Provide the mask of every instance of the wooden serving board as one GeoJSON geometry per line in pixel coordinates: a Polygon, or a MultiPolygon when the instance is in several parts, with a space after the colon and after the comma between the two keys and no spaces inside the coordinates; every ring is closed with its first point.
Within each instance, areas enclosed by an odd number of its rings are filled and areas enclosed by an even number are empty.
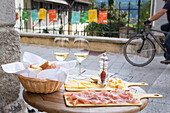
{"type": "Polygon", "coordinates": [[[134,86],[148,86],[148,83],[140,82],[124,82],[126,83],[126,87],[123,88],[123,90],[125,90],[129,91],[129,87],[134,86]]]}
{"type": "MultiPolygon", "coordinates": [[[[82,89],[68,88],[66,86],[65,90],[66,88],[66,91],[77,92],[85,90],[93,90],[97,91],[108,90],[109,91],[114,89],[116,88],[112,88],[108,86],[108,84],[104,87],[100,87],[100,85],[97,85],[91,88],[82,89]]],[[[142,83],[136,82],[126,82],[125,81],[126,85],[122,90],[129,91],[130,90],[129,87],[134,86],[148,86],[148,84],[147,83],[143,83],[142,81],[142,83]]]]}
{"type": "Polygon", "coordinates": [[[69,103],[71,102],[66,99],[70,96],[65,96],[65,95],[64,93],[64,97],[66,105],[70,107],[82,107],[82,106],[86,107],[90,107],[103,106],[107,107],[108,106],[141,106],[142,104],[140,100],[146,98],[162,98],[163,96],[159,94],[133,94],[135,98],[139,101],[139,103],[133,104],[128,103],[114,104],[78,104],[74,105],[69,103]]]}

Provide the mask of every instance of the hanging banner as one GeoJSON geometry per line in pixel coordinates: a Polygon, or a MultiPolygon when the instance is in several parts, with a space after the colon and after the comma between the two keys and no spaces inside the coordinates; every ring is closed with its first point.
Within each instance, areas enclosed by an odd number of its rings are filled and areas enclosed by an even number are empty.
{"type": "Polygon", "coordinates": [[[107,16],[108,12],[106,11],[99,11],[99,13],[98,24],[103,23],[107,25],[107,16]]]}
{"type": "Polygon", "coordinates": [[[98,23],[97,22],[97,10],[95,9],[91,10],[88,11],[89,23],[94,22],[98,23]]]}
{"type": "Polygon", "coordinates": [[[72,14],[71,24],[75,24],[73,23],[79,24],[80,20],[80,12],[76,11],[73,11],[72,14]]]}
{"type": "Polygon", "coordinates": [[[88,15],[88,11],[85,11],[81,13],[81,21],[82,25],[84,23],[89,23],[88,15]]]}
{"type": "Polygon", "coordinates": [[[38,14],[37,10],[31,10],[31,13],[32,23],[34,23],[34,21],[39,20],[38,15],[38,14]]]}
{"type": "Polygon", "coordinates": [[[57,17],[56,10],[49,10],[49,22],[54,21],[52,22],[57,22],[57,17]]]}
{"type": "Polygon", "coordinates": [[[20,13],[16,12],[16,20],[20,19],[19,18],[19,14],[20,13]]]}
{"type": "Polygon", "coordinates": [[[43,8],[42,7],[39,11],[39,19],[43,20],[44,22],[46,19],[47,10],[43,8]]]}
{"type": "Polygon", "coordinates": [[[22,20],[25,20],[27,23],[28,21],[29,12],[28,11],[23,9],[22,16],[22,20]]]}

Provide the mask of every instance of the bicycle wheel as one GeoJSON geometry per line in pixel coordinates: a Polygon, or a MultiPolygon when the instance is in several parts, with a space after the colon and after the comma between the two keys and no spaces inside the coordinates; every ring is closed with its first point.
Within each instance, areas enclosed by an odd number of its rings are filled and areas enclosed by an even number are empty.
{"type": "Polygon", "coordinates": [[[124,48],[123,52],[125,57],[128,62],[134,66],[136,66],[140,67],[145,66],[150,63],[153,59],[155,55],[156,49],[155,50],[155,45],[153,43],[150,39],[141,37],[140,36],[136,36],[128,40],[124,47],[124,48]]]}

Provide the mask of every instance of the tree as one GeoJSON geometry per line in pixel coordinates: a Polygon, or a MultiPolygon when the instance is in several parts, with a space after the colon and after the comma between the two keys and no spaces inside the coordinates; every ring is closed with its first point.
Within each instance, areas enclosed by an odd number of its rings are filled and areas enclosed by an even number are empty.
{"type": "Polygon", "coordinates": [[[150,10],[151,0],[141,3],[140,12],[139,25],[138,27],[138,22],[134,23],[135,24],[131,24],[128,26],[136,28],[139,27],[138,30],[139,28],[139,34],[142,28],[143,30],[143,25],[142,25],[144,21],[148,19],[150,16],[150,10]]]}
{"type": "Polygon", "coordinates": [[[149,1],[141,4],[141,8],[140,11],[141,9],[140,14],[140,24],[141,26],[143,22],[150,17],[150,10],[151,0],[149,0],[149,1]]]}
{"type": "MultiPolygon", "coordinates": [[[[117,11],[113,3],[112,5],[111,5],[111,11],[112,9],[111,13],[109,10],[108,13],[108,20],[107,25],[106,25],[102,23],[100,24],[93,22],[86,26],[85,31],[88,32],[87,35],[92,36],[92,35],[97,36],[114,37],[119,37],[119,34],[118,33],[110,34],[110,30],[112,32],[118,32],[120,27],[122,27],[126,25],[128,20],[127,17],[128,13],[124,11],[120,11],[120,13],[118,9],[117,11]],[[107,32],[102,32],[102,31],[106,31],[107,32]]],[[[109,7],[107,9],[110,9],[110,5],[109,7]]],[[[102,9],[105,10],[106,10],[106,9],[102,9]]]]}
{"type": "MultiPolygon", "coordinates": [[[[150,0],[146,2],[141,4],[140,15],[139,24],[138,28],[139,26],[139,33],[142,31],[140,30],[144,28],[142,24],[144,24],[142,23],[150,17],[150,12],[151,0],[150,0]]],[[[136,25],[137,27],[137,22],[136,25]]]]}
{"type": "MultiPolygon", "coordinates": [[[[97,8],[97,4],[96,0],[90,0],[90,2],[92,2],[93,7],[96,8],[97,8]]],[[[92,6],[91,5],[91,7],[92,7],[92,6]]]]}
{"type": "Polygon", "coordinates": [[[114,4],[114,0],[108,0],[109,2],[109,6],[113,5],[114,4]]]}

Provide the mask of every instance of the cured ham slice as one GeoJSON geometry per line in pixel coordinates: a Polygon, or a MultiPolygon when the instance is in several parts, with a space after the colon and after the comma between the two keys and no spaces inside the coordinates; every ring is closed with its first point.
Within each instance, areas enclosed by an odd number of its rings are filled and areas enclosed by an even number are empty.
{"type": "Polygon", "coordinates": [[[139,102],[138,100],[134,98],[132,94],[130,92],[117,89],[110,91],[100,91],[102,92],[90,91],[74,92],[69,92],[65,93],[66,98],[70,103],[70,104],[74,105],[79,104],[96,104],[94,105],[99,104],[119,104],[124,103],[135,104],[139,102]]]}

